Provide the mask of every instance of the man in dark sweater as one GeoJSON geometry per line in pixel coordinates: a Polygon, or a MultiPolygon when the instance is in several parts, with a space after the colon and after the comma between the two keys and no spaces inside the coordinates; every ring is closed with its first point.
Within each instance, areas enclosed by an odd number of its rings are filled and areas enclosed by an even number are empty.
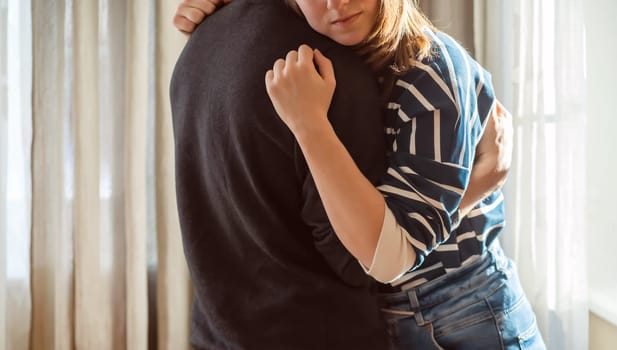
{"type": "Polygon", "coordinates": [[[373,282],[363,271],[359,264],[343,247],[332,230],[305,162],[293,136],[277,116],[266,94],[264,76],[275,60],[304,43],[319,49],[332,59],[337,75],[337,88],[329,115],[338,134],[365,175],[375,182],[385,169],[385,147],[377,86],[367,67],[349,50],[312,31],[305,22],[283,4],[283,0],[235,0],[211,16],[194,32],[179,59],[171,83],[171,96],[176,152],[177,199],[185,253],[195,291],[191,344],[200,349],[386,349],[386,337],[372,290],[373,282]]]}

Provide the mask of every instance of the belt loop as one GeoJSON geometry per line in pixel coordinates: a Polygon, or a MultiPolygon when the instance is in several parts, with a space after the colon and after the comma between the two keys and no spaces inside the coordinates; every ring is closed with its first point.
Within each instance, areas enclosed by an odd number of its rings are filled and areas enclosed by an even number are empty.
{"type": "Polygon", "coordinates": [[[414,319],[415,317],[416,322],[419,326],[423,326],[425,323],[419,303],[417,295],[417,289],[412,289],[408,291],[407,292],[411,310],[415,312],[414,319]]]}

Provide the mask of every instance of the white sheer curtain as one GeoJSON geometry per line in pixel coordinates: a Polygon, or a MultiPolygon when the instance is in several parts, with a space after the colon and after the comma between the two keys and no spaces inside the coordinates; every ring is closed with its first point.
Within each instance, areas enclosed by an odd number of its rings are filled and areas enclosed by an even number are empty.
{"type": "Polygon", "coordinates": [[[184,41],[171,25],[171,17],[177,4],[177,0],[97,0],[0,0],[0,232],[0,349],[188,349],[190,287],[181,245],[175,202],[173,174],[173,145],[167,90],[172,67],[184,41]]]}
{"type": "MultiPolygon", "coordinates": [[[[7,66],[6,62],[7,56],[7,42],[6,34],[8,29],[7,18],[7,5],[5,0],[0,0],[0,198],[7,198],[7,192],[6,182],[7,174],[6,170],[7,166],[8,134],[7,90],[7,66]]],[[[7,227],[6,218],[6,201],[1,199],[0,204],[0,306],[0,338],[5,340],[6,334],[6,288],[5,290],[7,270],[6,265],[7,260],[6,255],[6,231],[7,227]]],[[[0,349],[4,349],[6,344],[0,344],[0,349]]]]}
{"type": "Polygon", "coordinates": [[[522,0],[514,1],[476,0],[476,42],[477,56],[492,72],[498,94],[510,108],[514,115],[516,141],[514,163],[506,189],[508,225],[502,237],[502,242],[508,253],[517,262],[521,280],[536,313],[542,333],[549,349],[586,349],[588,345],[588,320],[586,246],[584,215],[585,211],[585,48],[582,0],[522,0]]]}

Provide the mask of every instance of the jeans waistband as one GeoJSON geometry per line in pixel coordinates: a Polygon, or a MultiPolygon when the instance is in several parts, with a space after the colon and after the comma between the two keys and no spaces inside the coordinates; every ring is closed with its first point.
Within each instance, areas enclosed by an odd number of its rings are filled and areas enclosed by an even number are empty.
{"type": "Polygon", "coordinates": [[[382,307],[389,307],[393,305],[408,305],[405,309],[412,311],[418,311],[435,305],[448,300],[452,297],[453,292],[452,288],[446,288],[456,285],[457,289],[462,293],[468,292],[481,287],[496,277],[495,272],[499,272],[509,274],[509,260],[505,256],[498,242],[496,240],[487,251],[477,260],[428,282],[413,288],[399,292],[378,294],[382,307]]]}

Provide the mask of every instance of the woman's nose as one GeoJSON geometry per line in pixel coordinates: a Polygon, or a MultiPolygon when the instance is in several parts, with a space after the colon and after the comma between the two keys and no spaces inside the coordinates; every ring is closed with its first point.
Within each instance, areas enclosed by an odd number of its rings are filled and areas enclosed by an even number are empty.
{"type": "Polygon", "coordinates": [[[347,5],[350,1],[351,0],[327,0],[327,4],[328,8],[335,9],[340,9],[347,5]]]}

